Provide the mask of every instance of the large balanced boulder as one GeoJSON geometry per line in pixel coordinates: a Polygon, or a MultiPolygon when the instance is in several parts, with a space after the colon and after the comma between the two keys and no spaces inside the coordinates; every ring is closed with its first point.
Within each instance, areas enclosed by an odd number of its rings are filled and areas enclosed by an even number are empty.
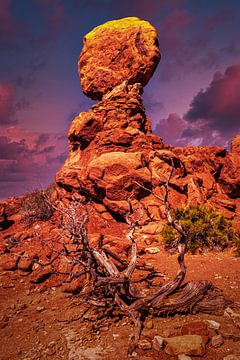
{"type": "Polygon", "coordinates": [[[156,29],[148,22],[135,17],[129,17],[123,19],[110,21],[95,28],[84,37],[84,46],[79,58],[78,69],[83,92],[91,98],[100,100],[104,94],[126,80],[128,84],[141,83],[144,87],[150,79],[160,59],[160,55],[156,29]]]}

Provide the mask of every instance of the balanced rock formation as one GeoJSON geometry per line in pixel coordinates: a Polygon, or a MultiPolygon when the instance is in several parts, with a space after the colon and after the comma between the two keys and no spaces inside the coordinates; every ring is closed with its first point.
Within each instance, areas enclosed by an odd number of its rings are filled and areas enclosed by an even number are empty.
{"type": "Polygon", "coordinates": [[[82,87],[84,93],[94,99],[100,100],[102,96],[118,85],[125,81],[129,84],[141,83],[144,87],[152,76],[160,58],[158,43],[157,33],[154,27],[146,21],[132,17],[110,21],[95,28],[84,37],[84,46],[79,58],[78,69],[82,87]]]}
{"type": "MultiPolygon", "coordinates": [[[[166,220],[164,203],[161,199],[164,194],[163,185],[173,169],[173,173],[169,183],[169,202],[172,207],[201,204],[207,204],[234,221],[234,225],[239,227],[240,219],[240,148],[240,135],[233,139],[230,153],[224,147],[172,147],[163,143],[162,139],[152,133],[150,120],[146,115],[141,96],[144,86],[151,77],[160,58],[156,31],[148,22],[135,18],[128,18],[109,22],[94,29],[85,36],[83,49],[79,59],[79,72],[84,93],[92,98],[101,100],[89,110],[78,115],[73,121],[68,132],[69,144],[69,153],[68,157],[56,176],[52,198],[56,212],[50,222],[39,221],[26,229],[21,220],[21,205],[24,197],[9,199],[0,203],[0,225],[2,229],[1,249],[4,254],[4,267],[9,268],[6,258],[10,247],[19,253],[28,255],[30,251],[36,257],[42,257],[50,262],[54,256],[54,252],[49,251],[49,241],[58,240],[59,232],[53,225],[59,214],[57,210],[63,205],[67,206],[79,200],[88,210],[89,220],[87,226],[91,245],[97,244],[100,239],[104,247],[121,256],[123,260],[127,260],[130,245],[126,237],[128,226],[126,220],[130,204],[134,212],[141,220],[141,226],[138,230],[137,239],[139,252],[144,255],[146,246],[154,241],[161,243],[161,229],[166,220]],[[43,239],[41,250],[36,251],[39,237],[43,239]]],[[[10,267],[31,270],[33,264],[23,264],[16,256],[10,267]]],[[[57,259],[57,270],[65,267],[64,260],[57,259]]],[[[50,269],[48,273],[39,275],[41,279],[49,277],[54,271],[50,269]]]]}

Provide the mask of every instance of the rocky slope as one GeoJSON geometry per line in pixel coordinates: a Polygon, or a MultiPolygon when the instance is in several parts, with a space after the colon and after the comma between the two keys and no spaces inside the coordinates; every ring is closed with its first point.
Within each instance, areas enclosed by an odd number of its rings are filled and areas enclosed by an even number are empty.
{"type": "Polygon", "coordinates": [[[55,270],[65,272],[73,269],[63,257],[47,268],[37,269],[28,257],[52,260],[54,254],[51,243],[59,241],[59,232],[55,222],[59,215],[58,208],[80,201],[89,213],[88,229],[90,242],[94,245],[100,238],[105,247],[127,259],[129,246],[126,236],[127,230],[126,215],[129,211],[129,199],[134,212],[141,217],[141,224],[137,236],[139,253],[144,253],[148,245],[161,243],[161,230],[165,221],[165,208],[162,200],[163,192],[162,184],[167,180],[173,166],[174,170],[169,186],[169,202],[172,207],[189,205],[204,204],[214,208],[233,221],[234,225],[238,228],[240,217],[240,136],[233,137],[229,153],[222,147],[199,147],[191,146],[174,148],[163,143],[162,139],[152,133],[150,121],[145,112],[141,96],[144,86],[152,75],[160,59],[156,30],[147,22],[134,18],[128,18],[123,20],[113,21],[96,28],[85,37],[83,49],[78,64],[81,83],[85,94],[100,101],[89,110],[78,115],[73,121],[68,132],[69,144],[69,156],[57,174],[51,198],[56,211],[51,220],[43,222],[39,220],[30,226],[26,226],[22,221],[23,216],[22,207],[25,196],[17,198],[10,198],[0,203],[1,248],[3,254],[0,259],[2,268],[11,270],[18,269],[22,272],[30,273],[35,268],[32,281],[39,282],[48,278],[55,279],[52,283],[63,282],[64,277],[52,276],[55,270]],[[11,255],[9,248],[18,255],[11,255]]]}

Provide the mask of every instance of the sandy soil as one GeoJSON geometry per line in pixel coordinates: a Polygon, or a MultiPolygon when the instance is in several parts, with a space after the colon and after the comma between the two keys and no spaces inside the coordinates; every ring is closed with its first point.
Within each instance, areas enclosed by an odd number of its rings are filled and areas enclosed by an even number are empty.
{"type": "MultiPolygon", "coordinates": [[[[1,303],[0,314],[0,360],[8,360],[67,359],[71,360],[130,359],[175,359],[162,351],[137,349],[132,357],[127,355],[127,351],[133,328],[131,320],[125,317],[104,318],[101,311],[96,312],[92,309],[87,311],[86,303],[81,303],[81,296],[70,297],[59,288],[53,287],[48,287],[46,283],[35,285],[30,284],[27,276],[21,276],[16,272],[2,272],[0,280],[0,299],[1,303]]],[[[146,319],[142,337],[150,342],[155,335],[169,336],[180,335],[182,326],[187,323],[198,320],[204,321],[208,319],[217,321],[221,326],[222,331],[225,335],[223,345],[215,349],[211,344],[211,338],[217,333],[213,330],[209,330],[209,341],[206,347],[206,354],[202,357],[193,357],[197,359],[221,360],[230,353],[240,356],[240,323],[235,322],[228,316],[216,316],[203,314],[191,315],[192,314],[150,318],[150,316],[146,319]]],[[[227,297],[240,301],[240,258],[236,258],[231,250],[225,252],[217,253],[208,252],[200,255],[186,255],[187,275],[187,280],[207,279],[212,281],[214,285],[224,290],[227,297]]],[[[176,255],[170,255],[162,251],[156,254],[145,255],[144,259],[164,273],[166,281],[174,276],[177,270],[176,255]]]]}

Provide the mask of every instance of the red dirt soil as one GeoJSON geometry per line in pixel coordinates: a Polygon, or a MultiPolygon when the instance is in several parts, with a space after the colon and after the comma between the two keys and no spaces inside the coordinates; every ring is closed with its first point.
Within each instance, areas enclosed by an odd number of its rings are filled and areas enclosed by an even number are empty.
{"type": "MultiPolygon", "coordinates": [[[[127,317],[104,318],[99,310],[97,314],[92,307],[86,314],[86,303],[81,303],[81,296],[70,297],[61,291],[61,287],[48,287],[45,283],[37,285],[31,285],[27,276],[19,276],[16,272],[6,271],[1,274],[0,298],[1,302],[0,324],[1,340],[0,356],[1,360],[67,359],[72,360],[84,359],[99,360],[115,359],[120,360],[131,358],[140,359],[175,359],[163,351],[136,349],[132,356],[127,355],[129,339],[133,332],[133,325],[127,317]]],[[[145,321],[141,339],[145,339],[150,342],[156,334],[164,337],[181,335],[182,326],[193,321],[215,320],[221,325],[220,330],[224,336],[224,344],[218,348],[212,348],[211,339],[217,333],[213,330],[209,330],[209,340],[206,346],[206,354],[202,357],[194,357],[194,359],[202,359],[217,360],[222,359],[229,354],[240,356],[240,349],[239,344],[240,336],[239,323],[234,323],[228,315],[217,316],[202,314],[191,314],[161,317],[148,317],[145,321]]],[[[219,253],[207,252],[200,255],[186,255],[187,275],[186,281],[206,279],[212,281],[214,285],[222,289],[227,297],[240,301],[240,273],[239,258],[235,257],[232,249],[219,253]]],[[[144,260],[154,266],[165,275],[165,280],[172,279],[178,270],[176,256],[161,251],[156,254],[144,255],[144,260]]]]}

